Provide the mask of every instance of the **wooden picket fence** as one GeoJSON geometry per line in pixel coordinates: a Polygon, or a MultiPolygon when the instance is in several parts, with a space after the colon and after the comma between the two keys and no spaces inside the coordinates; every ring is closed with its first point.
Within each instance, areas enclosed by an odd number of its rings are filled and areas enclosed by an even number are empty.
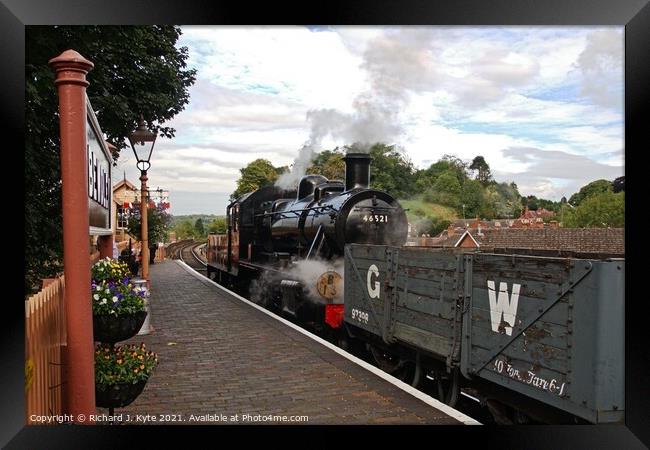
{"type": "Polygon", "coordinates": [[[166,258],[166,247],[164,246],[159,246],[156,253],[155,260],[153,261],[160,262],[161,262],[165,260],[166,258]]]}
{"type": "Polygon", "coordinates": [[[29,419],[34,415],[48,416],[59,415],[64,413],[63,398],[63,387],[65,383],[63,365],[64,348],[67,344],[64,299],[65,285],[64,276],[51,280],[47,280],[48,284],[38,293],[28,298],[25,302],[25,344],[26,354],[25,377],[26,414],[27,424],[35,422],[29,419]]]}

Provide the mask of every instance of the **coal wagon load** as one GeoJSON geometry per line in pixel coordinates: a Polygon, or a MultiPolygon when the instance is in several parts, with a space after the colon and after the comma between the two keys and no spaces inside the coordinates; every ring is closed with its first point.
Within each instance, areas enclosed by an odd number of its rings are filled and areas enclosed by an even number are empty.
{"type": "Polygon", "coordinates": [[[553,421],[555,417],[572,417],[594,423],[622,423],[624,418],[624,259],[602,260],[474,253],[427,248],[357,245],[350,245],[346,247],[345,285],[345,322],[353,334],[367,341],[380,367],[397,372],[399,368],[409,365],[416,367],[408,381],[417,384],[425,373],[438,379],[441,400],[453,403],[461,386],[478,386],[492,406],[498,404],[516,408],[536,420],[553,421]]]}

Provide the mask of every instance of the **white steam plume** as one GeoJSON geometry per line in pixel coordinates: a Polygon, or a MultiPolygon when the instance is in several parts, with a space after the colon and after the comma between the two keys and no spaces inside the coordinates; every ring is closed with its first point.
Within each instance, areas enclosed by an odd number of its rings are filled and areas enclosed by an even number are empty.
{"type": "MultiPolygon", "coordinates": [[[[317,290],[317,281],[322,274],[329,271],[335,271],[341,276],[342,281],[344,277],[344,261],[342,258],[330,261],[315,260],[301,260],[287,271],[287,278],[294,278],[301,282],[304,287],[312,298],[318,301],[325,302],[317,290]]],[[[341,282],[340,292],[338,293],[342,298],[343,292],[343,282],[341,282]]]]}
{"type": "Polygon", "coordinates": [[[305,173],[316,153],[320,152],[322,139],[328,135],[354,145],[356,151],[368,151],[373,144],[380,142],[391,143],[404,131],[399,115],[408,101],[408,93],[411,88],[421,88],[422,80],[428,78],[429,83],[433,72],[426,57],[428,42],[432,39],[432,35],[418,30],[401,30],[377,38],[370,42],[363,55],[362,68],[366,70],[370,84],[369,90],[358,94],[353,103],[354,113],[348,114],[331,109],[310,110],[306,115],[311,127],[309,140],[303,145],[290,170],[278,178],[276,185],[285,189],[295,188],[300,179],[305,173]]]}

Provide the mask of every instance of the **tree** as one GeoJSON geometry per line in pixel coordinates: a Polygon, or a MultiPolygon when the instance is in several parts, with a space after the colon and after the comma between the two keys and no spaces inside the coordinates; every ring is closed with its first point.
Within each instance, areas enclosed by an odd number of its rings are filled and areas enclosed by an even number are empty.
{"type": "Polygon", "coordinates": [[[418,171],[415,176],[417,189],[422,191],[429,189],[433,186],[437,179],[442,173],[451,172],[455,175],[459,183],[462,185],[467,178],[466,165],[463,161],[456,157],[451,155],[444,155],[440,160],[432,164],[426,169],[418,171]]]}
{"type": "Polygon", "coordinates": [[[60,177],[58,99],[53,81],[54,77],[47,61],[72,47],[95,65],[86,78],[90,83],[87,94],[96,112],[100,125],[108,140],[119,150],[126,148],[125,137],[136,128],[141,113],[162,137],[174,137],[175,129],[161,126],[183,110],[189,99],[188,88],[194,83],[196,71],[186,68],[187,47],[176,48],[176,43],[181,33],[180,28],[171,26],[26,26],[25,73],[26,77],[25,108],[26,129],[25,138],[25,192],[30,201],[25,203],[25,229],[27,238],[25,244],[25,294],[32,292],[40,286],[40,279],[54,276],[62,270],[61,182],[60,177]]]}
{"type": "Polygon", "coordinates": [[[436,181],[433,188],[437,191],[448,193],[454,195],[459,195],[461,191],[461,185],[454,173],[451,171],[446,171],[441,174],[436,181]]]}
{"type": "Polygon", "coordinates": [[[581,188],[578,193],[573,194],[570,198],[569,201],[570,204],[577,207],[587,198],[593,195],[605,192],[612,192],[613,190],[612,184],[609,180],[601,179],[589,183],[581,188]]]}
{"type": "Polygon", "coordinates": [[[317,154],[313,161],[311,166],[307,170],[307,174],[320,174],[331,180],[336,179],[343,180],[345,176],[345,161],[343,160],[344,154],[337,148],[333,150],[325,150],[317,154]]]}
{"type": "Polygon", "coordinates": [[[174,230],[176,234],[178,239],[191,239],[195,238],[196,229],[193,225],[188,219],[179,223],[174,226],[174,230]]]}
{"type": "Polygon", "coordinates": [[[412,196],[416,191],[415,182],[415,171],[412,162],[401,152],[395,148],[395,146],[378,143],[371,147],[369,156],[373,157],[370,168],[370,185],[375,189],[382,190],[389,193],[397,198],[402,198],[412,196]]]}
{"type": "Polygon", "coordinates": [[[226,218],[222,217],[218,217],[211,222],[208,227],[208,232],[213,232],[218,234],[222,234],[226,232],[227,230],[227,225],[226,218]]]}
{"type": "Polygon", "coordinates": [[[282,172],[282,169],[274,167],[271,162],[265,159],[256,159],[240,170],[241,175],[237,182],[237,188],[231,195],[231,199],[235,199],[247,193],[258,189],[263,186],[273,184],[282,172]]]}
{"type": "Polygon", "coordinates": [[[465,205],[464,212],[466,218],[479,216],[483,205],[484,191],[483,187],[479,181],[475,180],[468,180],[463,186],[460,199],[462,205],[465,205]]]}
{"type": "Polygon", "coordinates": [[[432,188],[425,193],[424,198],[427,201],[452,207],[457,208],[460,203],[461,184],[459,182],[453,170],[447,170],[438,176],[432,188]]]}
{"type": "Polygon", "coordinates": [[[205,235],[205,230],[203,222],[201,218],[198,218],[195,223],[194,226],[196,232],[196,236],[199,237],[204,237],[205,235]]]}
{"type": "Polygon", "coordinates": [[[483,156],[476,156],[469,167],[469,169],[477,171],[476,179],[480,182],[485,186],[492,180],[491,172],[489,166],[485,160],[483,156]]]}
{"type": "Polygon", "coordinates": [[[574,209],[564,211],[564,219],[566,227],[581,228],[593,227],[597,228],[608,227],[624,227],[625,223],[625,192],[614,193],[610,191],[603,192],[591,195],[581,202],[579,206],[574,209]]]}
{"type": "MultiPolygon", "coordinates": [[[[161,206],[147,209],[147,229],[149,245],[151,246],[159,242],[166,242],[169,229],[172,220],[172,216],[161,206]]],[[[139,240],[142,240],[141,231],[142,227],[141,222],[141,212],[139,208],[133,208],[128,224],[128,232],[139,240]]]]}

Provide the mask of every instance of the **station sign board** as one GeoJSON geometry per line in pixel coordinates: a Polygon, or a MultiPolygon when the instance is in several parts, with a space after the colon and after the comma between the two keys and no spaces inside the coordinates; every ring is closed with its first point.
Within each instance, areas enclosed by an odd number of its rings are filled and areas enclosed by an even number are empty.
{"type": "Polygon", "coordinates": [[[112,235],[112,216],[111,212],[112,202],[112,157],[107,145],[103,138],[103,134],[88,98],[86,104],[87,108],[86,123],[87,151],[88,183],[88,190],[90,235],[112,235]]]}

